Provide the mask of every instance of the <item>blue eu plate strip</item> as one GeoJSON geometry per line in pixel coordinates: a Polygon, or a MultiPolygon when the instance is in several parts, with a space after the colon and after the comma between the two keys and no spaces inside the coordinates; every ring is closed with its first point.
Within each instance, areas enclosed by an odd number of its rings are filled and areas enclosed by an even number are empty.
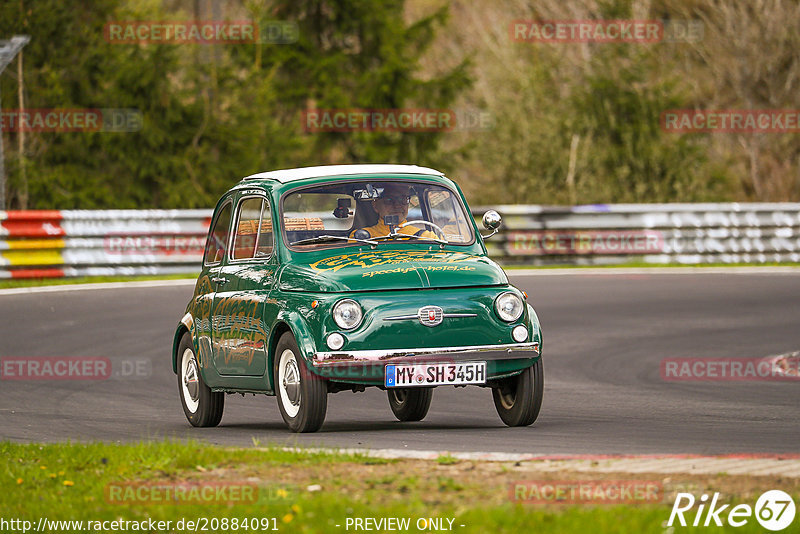
{"type": "Polygon", "coordinates": [[[385,387],[394,387],[396,384],[396,365],[386,365],[385,370],[385,387]]]}

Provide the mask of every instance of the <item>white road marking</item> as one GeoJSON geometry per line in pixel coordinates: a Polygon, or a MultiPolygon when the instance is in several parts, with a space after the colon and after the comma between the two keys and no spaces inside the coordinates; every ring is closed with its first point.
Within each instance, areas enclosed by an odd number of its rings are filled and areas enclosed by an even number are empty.
{"type": "Polygon", "coordinates": [[[579,275],[657,275],[668,274],[672,275],[693,274],[732,274],[751,275],[755,274],[784,275],[800,275],[800,267],[786,266],[762,267],[668,267],[616,268],[537,268],[516,269],[510,268],[506,269],[506,274],[511,278],[518,276],[579,275]]]}
{"type": "Polygon", "coordinates": [[[70,284],[47,286],[25,287],[16,288],[0,289],[0,296],[5,295],[57,292],[68,291],[99,290],[137,288],[162,287],[169,286],[192,286],[196,284],[196,278],[190,279],[156,280],[141,281],[98,283],[70,284]]]}

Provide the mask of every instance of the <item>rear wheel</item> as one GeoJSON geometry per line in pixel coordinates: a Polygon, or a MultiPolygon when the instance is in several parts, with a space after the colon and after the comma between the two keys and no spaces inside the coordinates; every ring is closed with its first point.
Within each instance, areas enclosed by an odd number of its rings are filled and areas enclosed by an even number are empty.
{"type": "Polygon", "coordinates": [[[542,359],[540,357],[534,365],[526,369],[517,375],[501,380],[498,386],[494,387],[492,391],[496,409],[503,422],[509,426],[529,426],[537,419],[542,403],[544,383],[542,359]]]}
{"type": "Polygon", "coordinates": [[[431,402],[433,394],[433,388],[403,388],[395,389],[393,388],[388,390],[389,403],[392,411],[398,420],[403,421],[420,421],[427,415],[431,402]]]}
{"type": "Polygon", "coordinates": [[[287,331],[280,339],[276,348],[274,379],[279,408],[283,419],[293,432],[315,432],[323,425],[327,408],[327,384],[322,378],[311,373],[306,366],[296,342],[292,334],[287,331]]]}
{"type": "Polygon", "coordinates": [[[222,417],[224,408],[224,394],[212,392],[208,386],[204,383],[199,371],[199,367],[190,334],[186,332],[181,339],[178,350],[178,354],[180,358],[179,364],[178,383],[179,394],[184,412],[189,422],[196,427],[212,427],[218,425],[222,417]]]}

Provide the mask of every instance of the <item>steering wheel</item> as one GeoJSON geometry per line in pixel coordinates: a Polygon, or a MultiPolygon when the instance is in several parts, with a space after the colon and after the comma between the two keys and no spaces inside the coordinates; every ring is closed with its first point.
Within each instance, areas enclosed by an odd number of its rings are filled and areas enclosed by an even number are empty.
{"type": "Polygon", "coordinates": [[[429,221],[423,220],[415,220],[411,221],[408,221],[402,224],[397,227],[398,229],[414,224],[424,224],[429,226],[435,229],[438,233],[441,239],[446,242],[449,242],[444,233],[443,229],[434,223],[429,221]]]}

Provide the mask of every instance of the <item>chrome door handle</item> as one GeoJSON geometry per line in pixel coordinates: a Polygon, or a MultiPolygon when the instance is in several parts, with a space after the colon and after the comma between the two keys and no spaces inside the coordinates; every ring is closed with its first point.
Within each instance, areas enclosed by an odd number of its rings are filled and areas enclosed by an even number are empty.
{"type": "Polygon", "coordinates": [[[212,281],[213,282],[223,284],[227,283],[228,281],[226,278],[222,277],[215,277],[211,279],[212,281]]]}

